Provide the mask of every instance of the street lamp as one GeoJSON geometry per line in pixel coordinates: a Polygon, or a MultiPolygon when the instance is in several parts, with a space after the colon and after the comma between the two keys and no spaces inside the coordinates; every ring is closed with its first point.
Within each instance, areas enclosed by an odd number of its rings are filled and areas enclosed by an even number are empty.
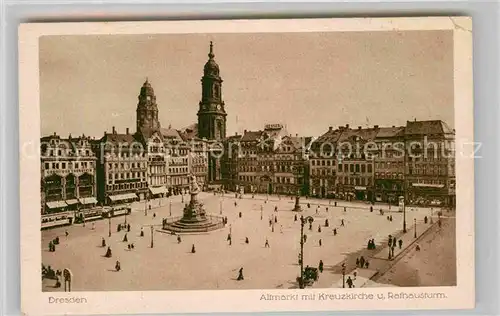
{"type": "Polygon", "coordinates": [[[414,238],[417,238],[417,235],[416,224],[417,226],[416,222],[416,218],[414,218],[414,238]]]}
{"type": "Polygon", "coordinates": [[[145,209],[144,210],[145,214],[143,215],[147,216],[147,199],[146,196],[144,200],[145,202],[145,209]]]}
{"type": "Polygon", "coordinates": [[[220,201],[220,215],[224,214],[223,213],[222,198],[220,201]]]}
{"type": "Polygon", "coordinates": [[[111,237],[111,213],[108,213],[108,237],[111,237]]]}
{"type": "Polygon", "coordinates": [[[151,232],[151,248],[153,248],[154,244],[154,237],[153,239],[154,233],[154,227],[152,226],[150,226],[151,232]]]}
{"type": "Polygon", "coordinates": [[[311,225],[314,220],[314,218],[310,216],[306,217],[302,216],[300,217],[301,223],[300,221],[301,226],[300,235],[300,275],[299,286],[302,290],[303,289],[305,288],[304,279],[303,280],[304,272],[303,266],[304,260],[304,248],[304,235],[303,228],[304,230],[304,226],[308,221],[311,225]]]}
{"type": "Polygon", "coordinates": [[[430,208],[430,224],[433,224],[433,216],[432,218],[433,214],[433,208],[430,208]]]}
{"type": "Polygon", "coordinates": [[[172,202],[170,199],[169,204],[169,215],[172,216],[172,202]]]}
{"type": "Polygon", "coordinates": [[[343,288],[345,288],[345,278],[346,268],[345,263],[342,263],[342,274],[343,288]]]}

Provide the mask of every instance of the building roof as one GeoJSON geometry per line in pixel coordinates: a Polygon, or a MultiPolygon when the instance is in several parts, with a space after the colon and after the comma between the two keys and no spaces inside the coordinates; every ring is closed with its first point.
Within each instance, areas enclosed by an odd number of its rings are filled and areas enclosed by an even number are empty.
{"type": "Polygon", "coordinates": [[[395,126],[391,127],[380,127],[376,136],[378,138],[383,138],[400,137],[404,136],[405,132],[405,127],[403,126],[395,126]]]}
{"type": "Polygon", "coordinates": [[[440,120],[428,120],[426,121],[407,121],[407,123],[405,131],[405,135],[419,135],[440,134],[453,134],[454,132],[446,123],[440,120]]]}
{"type": "Polygon", "coordinates": [[[165,138],[171,139],[175,139],[180,141],[184,140],[183,139],[179,131],[175,129],[171,128],[161,128],[160,131],[161,135],[165,138]]]}
{"type": "Polygon", "coordinates": [[[242,137],[241,136],[241,141],[244,142],[258,141],[263,135],[263,131],[249,131],[245,130],[242,137]]]}
{"type": "Polygon", "coordinates": [[[182,138],[186,141],[196,139],[198,139],[198,124],[196,123],[194,123],[184,128],[179,131],[182,138]]]}

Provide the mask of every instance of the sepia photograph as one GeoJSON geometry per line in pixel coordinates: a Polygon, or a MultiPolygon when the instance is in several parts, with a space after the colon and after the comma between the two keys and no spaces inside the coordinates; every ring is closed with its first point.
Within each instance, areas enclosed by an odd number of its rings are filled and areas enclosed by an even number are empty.
{"type": "Polygon", "coordinates": [[[473,179],[472,169],[460,169],[458,160],[464,157],[464,134],[472,142],[472,127],[456,120],[472,109],[472,103],[459,107],[457,97],[457,30],[468,33],[470,19],[435,18],[450,27],[331,30],[324,28],[273,32],[272,23],[264,33],[247,28],[241,32],[206,31],[162,32],[45,34],[37,39],[39,120],[36,143],[38,174],[30,174],[29,182],[38,182],[39,203],[29,210],[31,237],[39,233],[37,251],[40,291],[50,295],[48,303],[62,303],[57,295],[81,292],[265,290],[285,290],[278,294],[271,291],[259,293],[256,301],[295,300],[293,290],[337,289],[334,293],[375,289],[398,292],[397,288],[434,288],[435,292],[420,292],[415,298],[439,301],[448,298],[445,289],[459,285],[459,257],[457,237],[463,234],[472,248],[473,204],[470,194],[458,195],[473,179]]]}

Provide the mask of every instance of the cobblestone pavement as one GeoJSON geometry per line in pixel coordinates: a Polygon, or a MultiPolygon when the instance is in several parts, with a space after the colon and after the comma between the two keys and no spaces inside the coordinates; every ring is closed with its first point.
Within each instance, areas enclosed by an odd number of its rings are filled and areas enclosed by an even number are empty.
{"type": "MultiPolygon", "coordinates": [[[[126,221],[124,216],[111,219],[112,236],[108,239],[108,220],[82,224],[42,231],[42,262],[56,269],[70,268],[74,275],[72,287],[74,291],[125,290],[177,290],[285,288],[297,288],[296,278],[300,273],[298,263],[300,232],[300,221],[294,221],[294,200],[289,197],[274,197],[259,196],[236,199],[232,196],[221,197],[202,192],[199,197],[209,213],[219,215],[222,199],[222,214],[228,217],[228,225],[223,229],[205,234],[183,235],[181,244],[177,242],[177,237],[163,232],[156,226],[154,233],[154,247],[150,248],[151,234],[148,225],[160,225],[162,218],[170,216],[170,200],[173,217],[182,215],[183,204],[180,196],[162,199],[151,202],[152,208],[145,216],[145,202],[139,202],[132,205],[133,211],[126,219],[131,225],[131,232],[127,233],[129,243],[134,243],[136,249],[128,251],[126,242],[122,242],[125,232],[117,232],[115,226],[126,221]],[[55,252],[48,252],[48,242],[59,235],[61,243],[55,252]],[[100,246],[103,236],[113,252],[113,258],[104,258],[105,249],[100,246]],[[240,267],[244,268],[245,281],[235,281],[240,267]],[[274,232],[268,221],[275,215],[279,220],[274,225],[274,232]],[[121,262],[121,271],[115,273],[114,268],[117,259],[121,262]],[[230,230],[232,234],[232,246],[225,240],[230,230]],[[144,226],[145,237],[139,237],[140,229],[144,226]],[[263,247],[267,237],[271,248],[263,247]],[[190,253],[193,243],[197,253],[190,253]],[[249,237],[249,244],[244,243],[245,237],[249,237]],[[241,210],[242,218],[237,215],[241,210]],[[276,206],[279,212],[273,212],[276,206]],[[66,230],[70,236],[65,237],[66,230]]],[[[350,274],[355,267],[352,262],[358,254],[365,251],[368,239],[374,238],[379,248],[383,247],[389,234],[396,235],[402,228],[402,213],[390,212],[394,220],[390,222],[377,211],[380,207],[388,209],[387,205],[376,205],[373,212],[369,211],[369,204],[338,201],[338,208],[327,200],[301,199],[303,211],[300,215],[310,215],[315,219],[310,231],[307,224],[303,230],[308,237],[304,249],[304,264],[317,267],[320,259],[324,262],[325,270],[313,287],[328,287],[337,286],[342,277],[339,271],[340,264],[347,260],[350,274]],[[338,232],[337,237],[332,233],[335,227],[338,232]],[[339,226],[343,218],[346,227],[339,226]],[[318,202],[321,208],[316,213],[318,202]],[[325,227],[326,218],[330,225],[325,227]],[[318,246],[320,238],[323,246],[318,246]]],[[[430,215],[430,209],[417,208],[407,210],[408,231],[412,232],[413,218],[417,218],[417,230],[422,225],[423,217],[430,215]]],[[[53,281],[43,281],[43,291],[61,291],[53,287],[53,281]]],[[[369,278],[368,271],[360,271],[358,276],[369,278]]],[[[183,203],[188,203],[186,195],[183,203]]]]}

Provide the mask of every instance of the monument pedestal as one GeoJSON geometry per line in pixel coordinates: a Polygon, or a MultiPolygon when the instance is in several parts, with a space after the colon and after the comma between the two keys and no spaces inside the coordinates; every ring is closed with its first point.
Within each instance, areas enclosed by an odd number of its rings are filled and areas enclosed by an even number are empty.
{"type": "Polygon", "coordinates": [[[198,190],[193,189],[191,193],[191,199],[189,204],[185,206],[183,213],[183,217],[178,221],[171,223],[165,223],[163,226],[163,230],[165,230],[176,233],[201,233],[216,230],[224,227],[223,217],[207,215],[203,205],[197,200],[198,190]]]}

